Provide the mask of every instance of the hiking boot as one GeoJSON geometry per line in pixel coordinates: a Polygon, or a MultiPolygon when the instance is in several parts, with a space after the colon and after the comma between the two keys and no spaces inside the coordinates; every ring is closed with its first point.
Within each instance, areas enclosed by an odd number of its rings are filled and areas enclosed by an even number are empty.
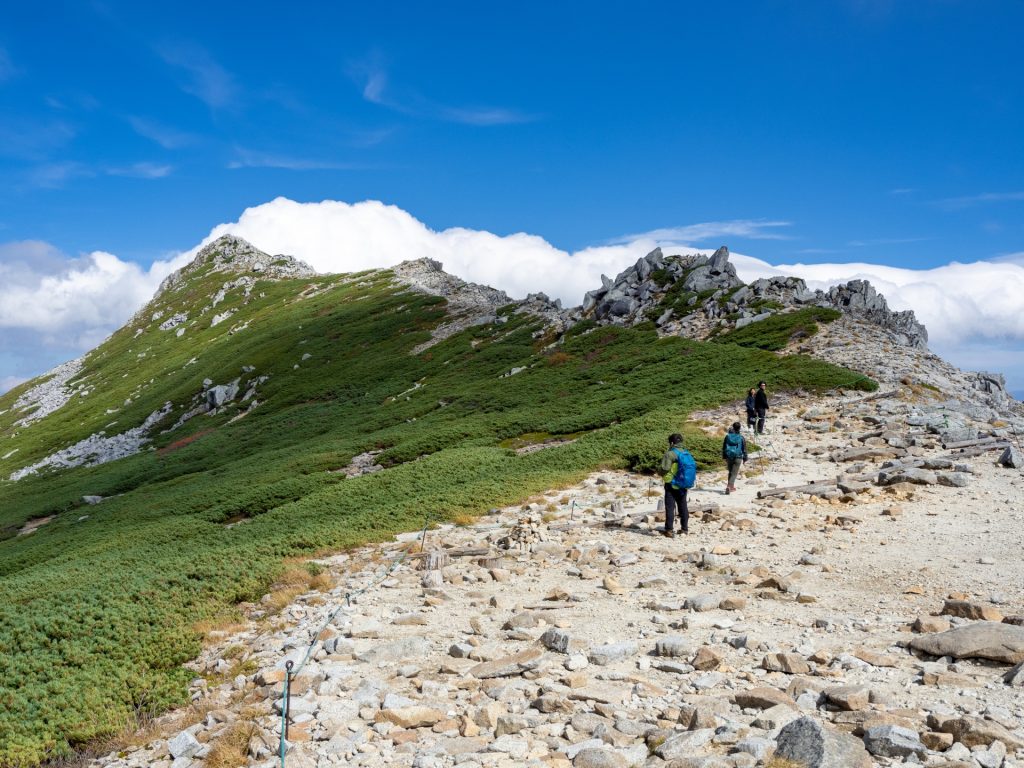
{"type": "Polygon", "coordinates": [[[667,537],[668,538],[675,538],[675,532],[671,530],[665,530],[667,531],[663,531],[663,536],[667,537]]]}
{"type": "Polygon", "coordinates": [[[730,494],[732,489],[729,487],[728,487],[725,489],[725,493],[726,495],[730,494]]]}

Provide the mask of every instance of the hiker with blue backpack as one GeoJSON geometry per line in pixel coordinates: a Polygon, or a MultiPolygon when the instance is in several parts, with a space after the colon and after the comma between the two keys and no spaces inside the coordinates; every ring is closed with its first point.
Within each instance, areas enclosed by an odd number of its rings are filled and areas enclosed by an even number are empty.
{"type": "Polygon", "coordinates": [[[668,437],[669,447],[663,457],[661,466],[664,474],[665,492],[665,506],[666,514],[664,535],[671,538],[675,537],[674,524],[675,514],[678,509],[682,533],[688,534],[689,515],[687,501],[687,491],[694,486],[696,478],[696,464],[692,455],[682,447],[683,437],[678,433],[674,433],[668,437]]]}
{"type": "Polygon", "coordinates": [[[736,491],[735,483],[741,466],[747,461],[747,449],[745,439],[741,433],[742,428],[740,422],[734,422],[723,440],[722,451],[722,457],[727,462],[728,470],[728,477],[726,494],[736,491]]]}

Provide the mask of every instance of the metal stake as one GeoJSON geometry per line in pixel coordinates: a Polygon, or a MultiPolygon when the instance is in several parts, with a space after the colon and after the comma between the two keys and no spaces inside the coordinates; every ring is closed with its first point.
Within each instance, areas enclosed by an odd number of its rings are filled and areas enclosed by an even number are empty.
{"type": "Polygon", "coordinates": [[[294,664],[291,659],[286,662],[285,701],[284,707],[285,713],[284,720],[285,726],[284,737],[287,741],[289,733],[290,715],[291,677],[294,664]]]}

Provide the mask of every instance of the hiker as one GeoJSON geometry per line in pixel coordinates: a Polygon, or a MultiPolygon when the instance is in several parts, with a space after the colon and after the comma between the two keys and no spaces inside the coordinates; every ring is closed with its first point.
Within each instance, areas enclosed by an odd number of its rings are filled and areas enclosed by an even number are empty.
{"type": "Polygon", "coordinates": [[[664,536],[671,538],[675,537],[674,524],[675,512],[678,507],[681,529],[684,534],[688,534],[689,514],[687,500],[688,489],[694,486],[696,477],[696,464],[691,454],[682,447],[683,437],[678,433],[674,433],[668,437],[669,448],[662,458],[662,469],[664,473],[665,495],[665,508],[666,514],[664,536]]]}
{"type": "Polygon", "coordinates": [[[755,395],[755,408],[757,420],[756,429],[756,434],[763,434],[765,426],[766,414],[769,407],[768,399],[766,389],[766,382],[762,380],[758,383],[758,388],[755,395]]]}
{"type": "Polygon", "coordinates": [[[728,476],[726,494],[736,491],[735,483],[741,465],[747,461],[747,451],[745,439],[741,433],[742,428],[739,421],[733,423],[723,441],[722,450],[722,457],[727,462],[728,476]]]}
{"type": "Polygon", "coordinates": [[[754,433],[757,419],[756,408],[755,403],[756,399],[755,395],[756,389],[752,387],[748,391],[745,401],[745,403],[747,426],[754,433]]]}

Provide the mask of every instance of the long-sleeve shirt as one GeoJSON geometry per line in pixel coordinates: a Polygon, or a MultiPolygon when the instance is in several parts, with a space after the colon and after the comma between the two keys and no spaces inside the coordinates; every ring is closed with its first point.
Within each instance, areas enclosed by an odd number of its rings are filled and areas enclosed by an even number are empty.
{"type": "Polygon", "coordinates": [[[661,466],[663,473],[663,480],[666,484],[671,483],[678,471],[678,458],[675,450],[670,448],[663,456],[661,466]]]}
{"type": "Polygon", "coordinates": [[[756,407],[755,403],[756,399],[754,395],[748,395],[745,400],[745,407],[748,415],[752,415],[755,413],[756,407]]]}
{"type": "Polygon", "coordinates": [[[759,410],[768,410],[769,407],[767,395],[765,390],[759,388],[755,395],[755,407],[759,410]]]}

